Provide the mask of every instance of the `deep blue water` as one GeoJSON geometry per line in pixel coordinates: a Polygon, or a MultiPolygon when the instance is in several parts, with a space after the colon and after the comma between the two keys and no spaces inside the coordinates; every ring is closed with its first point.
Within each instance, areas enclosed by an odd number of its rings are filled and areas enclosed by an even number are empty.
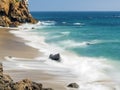
{"type": "Polygon", "coordinates": [[[60,47],[70,51],[74,52],[79,55],[83,56],[92,57],[101,57],[114,60],[120,60],[120,12],[32,12],[33,17],[34,17],[39,20],[45,22],[46,26],[45,27],[41,29],[42,28],[35,30],[40,34],[38,35],[42,35],[46,37],[46,42],[60,46],[60,47]],[[46,33],[48,34],[45,34],[46,33]]]}

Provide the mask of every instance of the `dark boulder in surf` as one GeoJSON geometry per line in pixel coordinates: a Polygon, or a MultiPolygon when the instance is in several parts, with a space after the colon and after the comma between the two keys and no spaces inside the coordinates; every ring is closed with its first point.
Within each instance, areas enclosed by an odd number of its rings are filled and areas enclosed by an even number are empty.
{"type": "Polygon", "coordinates": [[[52,61],[53,60],[60,62],[60,54],[59,53],[57,54],[50,54],[49,57],[52,61]]]}
{"type": "Polygon", "coordinates": [[[92,45],[90,43],[86,43],[86,45],[92,45]]]}
{"type": "Polygon", "coordinates": [[[66,87],[73,88],[79,88],[79,85],[76,83],[71,83],[66,87]]]}

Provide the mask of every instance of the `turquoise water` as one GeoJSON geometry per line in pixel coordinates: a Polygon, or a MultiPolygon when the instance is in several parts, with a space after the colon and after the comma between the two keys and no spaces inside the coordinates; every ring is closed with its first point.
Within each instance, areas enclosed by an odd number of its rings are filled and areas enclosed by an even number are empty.
{"type": "Polygon", "coordinates": [[[120,60],[120,12],[32,12],[32,15],[37,19],[43,22],[44,22],[44,27],[36,29],[34,32],[37,32],[40,36],[44,36],[47,43],[54,44],[64,49],[75,53],[81,56],[94,57],[100,57],[115,60],[120,60]]]}
{"type": "Polygon", "coordinates": [[[120,90],[120,56],[120,22],[120,12],[32,12],[32,15],[37,19],[41,21],[36,24],[29,24],[27,23],[22,25],[18,27],[19,31],[9,31],[12,33],[16,36],[21,38],[25,40],[25,45],[27,45],[37,49],[40,53],[41,55],[28,62],[24,61],[24,58],[21,58],[13,57],[12,60],[8,57],[6,57],[7,61],[5,64],[8,68],[9,69],[19,69],[25,70],[23,69],[30,70],[41,70],[51,75],[55,75],[56,77],[55,78],[57,83],[62,83],[62,84],[66,82],[66,86],[69,81],[79,83],[80,87],[78,90],[120,90]],[[53,60],[52,61],[49,57],[50,54],[54,54],[56,53],[60,53],[61,59],[60,63],[53,60]]]}

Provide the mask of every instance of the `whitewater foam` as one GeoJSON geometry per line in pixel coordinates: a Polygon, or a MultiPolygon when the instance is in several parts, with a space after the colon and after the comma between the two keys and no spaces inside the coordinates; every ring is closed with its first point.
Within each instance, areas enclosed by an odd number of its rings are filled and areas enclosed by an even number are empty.
{"type": "Polygon", "coordinates": [[[66,49],[67,48],[74,48],[78,47],[81,48],[85,48],[89,46],[99,44],[112,43],[119,43],[120,41],[118,40],[93,40],[85,41],[77,42],[73,40],[62,40],[64,41],[60,41],[59,44],[60,45],[64,48],[66,49]]]}
{"type": "Polygon", "coordinates": [[[75,22],[77,23],[73,23],[73,25],[80,26],[84,25],[84,23],[75,22]]]}
{"type": "Polygon", "coordinates": [[[41,25],[48,26],[55,25],[57,23],[54,21],[41,21],[41,25]]]}
{"type": "Polygon", "coordinates": [[[102,41],[98,40],[85,41],[81,42],[76,42],[73,40],[64,40],[66,41],[62,41],[58,43],[63,46],[65,48],[69,48],[73,47],[71,48],[78,47],[84,48],[90,45],[98,44],[103,43],[102,41]]]}
{"type": "MultiPolygon", "coordinates": [[[[117,87],[117,84],[111,80],[112,79],[108,76],[106,71],[110,70],[112,67],[112,66],[108,64],[106,59],[101,58],[97,58],[81,57],[75,54],[76,53],[69,52],[53,44],[50,45],[45,42],[45,37],[41,36],[40,37],[37,33],[26,30],[24,31],[25,30],[21,31],[9,31],[14,34],[18,37],[20,37],[28,41],[26,42],[25,43],[25,44],[33,47],[38,49],[39,51],[44,53],[45,54],[41,57],[37,57],[35,61],[27,62],[27,63],[19,61],[17,61],[18,68],[19,67],[27,69],[39,69],[49,71],[47,72],[54,74],[58,74],[55,72],[59,72],[59,74],[64,76],[64,75],[68,74],[74,76],[71,78],[77,79],[77,81],[80,85],[80,90],[112,90],[117,89],[115,90],[120,90],[119,85],[117,87]],[[49,54],[51,54],[52,53],[60,53],[62,58],[62,59],[61,63],[56,62],[49,59],[48,58],[49,54]],[[105,81],[108,81],[107,84],[103,85],[104,80],[105,81]],[[41,60],[43,60],[45,61],[41,64],[41,60]],[[44,65],[41,65],[43,64],[44,62],[44,65]],[[118,87],[119,89],[116,88],[118,87]],[[112,85],[111,83],[112,81],[112,85]],[[74,77],[75,76],[77,77],[74,77]]],[[[73,41],[71,43],[71,40],[66,41],[62,41],[61,43],[71,47],[81,46],[85,46],[87,42],[77,43],[73,41]]],[[[90,41],[89,43],[93,44],[100,43],[102,42],[98,41],[90,41]]],[[[67,79],[67,76],[66,77],[67,79]]]]}
{"type": "Polygon", "coordinates": [[[68,22],[63,22],[61,23],[66,24],[68,22]]]}
{"type": "Polygon", "coordinates": [[[70,34],[70,32],[61,32],[61,34],[66,36],[70,34]]]}

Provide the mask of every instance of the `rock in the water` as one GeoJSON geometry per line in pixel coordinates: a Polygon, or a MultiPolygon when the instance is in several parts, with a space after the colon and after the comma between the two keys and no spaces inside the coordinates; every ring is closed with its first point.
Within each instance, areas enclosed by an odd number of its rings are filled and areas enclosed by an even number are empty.
{"type": "Polygon", "coordinates": [[[50,54],[49,58],[53,60],[61,62],[60,61],[60,54],[59,53],[57,54],[52,55],[54,54],[50,54]]]}
{"type": "Polygon", "coordinates": [[[32,29],[35,29],[35,27],[32,27],[32,29]]]}
{"type": "Polygon", "coordinates": [[[34,19],[30,13],[28,9],[28,5],[25,3],[29,0],[0,0],[0,26],[9,27],[15,27],[23,23],[37,23],[37,20],[34,19]]]}
{"type": "Polygon", "coordinates": [[[66,87],[73,88],[79,88],[79,85],[76,83],[72,83],[70,84],[66,87]]]}
{"type": "Polygon", "coordinates": [[[90,43],[86,43],[86,45],[92,45],[90,43]]]}

